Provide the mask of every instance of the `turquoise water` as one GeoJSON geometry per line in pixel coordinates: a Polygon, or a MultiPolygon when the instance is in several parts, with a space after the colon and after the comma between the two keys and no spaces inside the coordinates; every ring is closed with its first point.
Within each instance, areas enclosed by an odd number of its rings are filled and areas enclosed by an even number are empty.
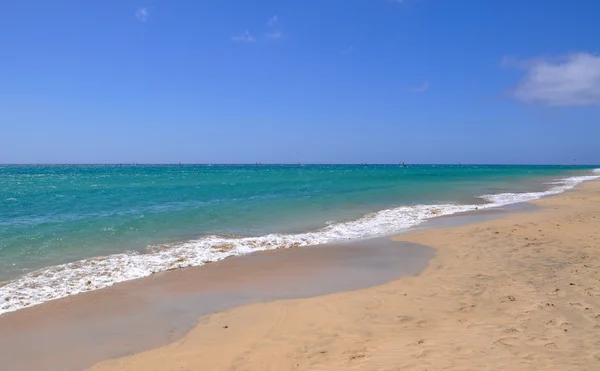
{"type": "MultiPolygon", "coordinates": [[[[191,166],[84,166],[55,165],[51,166],[0,166],[0,281],[19,280],[32,271],[94,257],[118,255],[120,260],[110,264],[125,264],[118,273],[111,273],[113,278],[97,282],[95,288],[173,267],[175,261],[192,265],[258,249],[296,246],[389,233],[413,226],[426,219],[429,210],[418,205],[437,205],[447,213],[470,210],[477,205],[505,204],[538,197],[555,186],[552,180],[592,175],[594,167],[542,166],[454,166],[332,165],[191,166]],[[141,263],[130,259],[138,259],[133,252],[161,251],[141,263]],[[240,237],[258,237],[238,244],[240,237]],[[161,266],[160,258],[169,260],[169,266],[161,266]],[[531,197],[522,192],[539,192],[531,197]],[[480,198],[491,193],[499,196],[480,198]],[[369,214],[383,210],[375,216],[369,214]]],[[[57,277],[57,269],[45,274],[48,279],[57,277]]],[[[61,274],[75,266],[60,268],[61,274]]],[[[88,266],[85,274],[94,274],[88,266]]],[[[69,293],[82,291],[74,287],[69,293]]]]}

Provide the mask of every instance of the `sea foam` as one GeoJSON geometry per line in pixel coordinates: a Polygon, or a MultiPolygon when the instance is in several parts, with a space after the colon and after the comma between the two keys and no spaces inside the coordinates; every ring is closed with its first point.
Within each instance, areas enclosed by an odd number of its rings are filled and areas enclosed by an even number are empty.
{"type": "MultiPolygon", "coordinates": [[[[256,237],[244,237],[238,238],[215,236],[210,236],[175,244],[156,246],[150,246],[146,253],[132,252],[88,259],[66,264],[41,269],[18,278],[0,287],[0,314],[13,311],[52,300],[84,292],[107,287],[117,283],[148,276],[154,273],[185,267],[200,266],[208,262],[215,262],[231,256],[242,255],[258,251],[314,245],[386,235],[409,229],[435,217],[523,202],[563,192],[585,181],[600,178],[600,175],[592,175],[567,178],[552,183],[552,188],[543,192],[515,193],[503,193],[480,196],[489,203],[476,205],[466,205],[452,204],[407,206],[384,210],[366,215],[357,220],[329,225],[319,230],[297,234],[272,234],[256,237]]],[[[600,174],[600,168],[593,171],[600,174]]]]}
{"type": "MultiPolygon", "coordinates": [[[[479,197],[491,203],[495,206],[499,206],[528,201],[555,194],[561,193],[574,187],[581,182],[592,180],[600,177],[599,175],[592,175],[588,176],[584,176],[572,177],[555,181],[547,184],[554,186],[547,191],[541,192],[515,193],[503,193],[487,195],[479,197]]],[[[594,173],[600,173],[600,169],[594,169],[594,173]]]]}

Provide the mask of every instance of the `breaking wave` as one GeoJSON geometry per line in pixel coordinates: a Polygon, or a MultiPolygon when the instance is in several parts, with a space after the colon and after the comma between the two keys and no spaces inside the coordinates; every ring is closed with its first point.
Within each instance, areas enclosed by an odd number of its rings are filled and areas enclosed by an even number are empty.
{"type": "Polygon", "coordinates": [[[145,253],[131,252],[87,259],[71,263],[44,268],[28,274],[0,286],[0,314],[20,309],[52,300],[88,291],[104,288],[120,282],[146,277],[154,273],[185,267],[200,266],[208,262],[218,261],[228,257],[242,255],[258,251],[306,246],[385,235],[405,230],[436,217],[481,209],[492,208],[532,200],[566,191],[585,181],[600,178],[600,169],[594,169],[594,175],[567,178],[551,183],[552,188],[543,192],[515,193],[502,193],[479,196],[489,203],[474,205],[444,204],[407,206],[384,210],[366,215],[357,220],[329,225],[321,229],[309,232],[296,234],[272,234],[256,237],[225,237],[213,235],[180,243],[166,245],[150,246],[145,253]]]}

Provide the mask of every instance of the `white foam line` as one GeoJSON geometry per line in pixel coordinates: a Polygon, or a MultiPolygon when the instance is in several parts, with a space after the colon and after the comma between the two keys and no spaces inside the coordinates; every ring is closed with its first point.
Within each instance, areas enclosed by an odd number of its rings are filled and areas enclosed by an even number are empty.
{"type": "MultiPolygon", "coordinates": [[[[480,197],[498,206],[528,201],[541,198],[547,196],[561,193],[574,187],[582,182],[600,178],[600,175],[592,175],[590,176],[582,176],[566,178],[549,183],[556,186],[547,191],[541,192],[517,193],[505,193],[486,195],[480,197]]],[[[600,173],[599,169],[594,169],[593,173],[600,173]]]]}
{"type": "MultiPolygon", "coordinates": [[[[505,193],[480,196],[491,203],[480,205],[458,205],[452,204],[407,206],[384,210],[367,215],[360,219],[343,223],[333,224],[316,231],[292,235],[272,234],[258,237],[234,238],[211,236],[172,245],[150,247],[147,253],[132,252],[88,259],[75,262],[46,268],[27,274],[8,283],[0,288],[0,314],[13,311],[63,297],[110,286],[117,283],[145,277],[157,272],[186,267],[203,265],[207,262],[219,261],[227,257],[246,254],[257,251],[313,245],[385,235],[408,229],[434,217],[528,201],[546,196],[563,192],[584,181],[600,178],[600,175],[567,178],[553,183],[554,187],[544,192],[516,193],[505,193]]],[[[593,172],[599,174],[600,168],[593,172]]]]}

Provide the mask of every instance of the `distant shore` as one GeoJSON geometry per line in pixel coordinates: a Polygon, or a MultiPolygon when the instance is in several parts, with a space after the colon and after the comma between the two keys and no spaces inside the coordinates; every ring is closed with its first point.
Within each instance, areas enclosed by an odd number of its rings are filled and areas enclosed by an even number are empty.
{"type": "Polygon", "coordinates": [[[597,370],[600,366],[600,248],[600,182],[592,181],[559,195],[532,201],[540,210],[505,216],[500,219],[451,228],[426,230],[399,236],[393,239],[431,246],[437,249],[437,254],[428,268],[416,277],[405,277],[377,287],[304,299],[277,301],[241,307],[201,318],[197,327],[175,343],[149,351],[97,364],[91,370],[116,370],[245,369],[266,370],[343,369],[488,369],[597,370]]]}

